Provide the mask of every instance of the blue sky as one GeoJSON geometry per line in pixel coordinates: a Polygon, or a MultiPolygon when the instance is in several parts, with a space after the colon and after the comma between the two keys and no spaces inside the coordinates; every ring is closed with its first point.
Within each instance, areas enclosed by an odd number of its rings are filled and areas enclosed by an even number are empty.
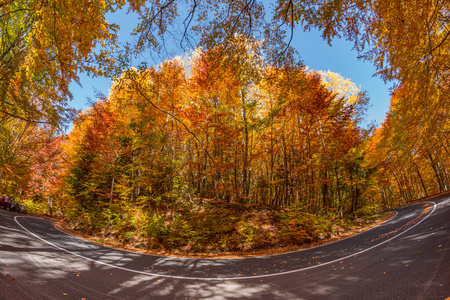
{"type": "Polygon", "coordinates": [[[383,121],[389,108],[390,100],[390,88],[394,85],[391,83],[385,83],[381,78],[372,76],[377,72],[375,68],[371,62],[367,62],[357,59],[358,54],[356,50],[352,50],[353,43],[342,39],[333,39],[331,48],[322,38],[320,32],[316,31],[304,32],[297,28],[292,45],[300,54],[305,65],[314,70],[330,71],[341,74],[342,77],[348,78],[360,88],[366,91],[370,99],[370,107],[367,113],[367,122],[375,121],[378,124],[383,121]]]}
{"type": "MultiPolygon", "coordinates": [[[[352,49],[353,43],[340,39],[333,40],[331,48],[321,37],[320,32],[316,31],[303,32],[299,27],[295,32],[292,44],[300,54],[305,65],[314,70],[330,71],[341,74],[343,77],[348,78],[363,90],[367,91],[370,101],[371,106],[368,111],[366,118],[366,123],[371,123],[373,120],[377,125],[384,120],[389,104],[391,83],[386,84],[382,79],[372,76],[376,71],[372,63],[363,61],[357,59],[358,53],[352,49]]],[[[70,89],[73,94],[73,99],[69,104],[76,109],[83,109],[89,106],[88,99],[95,101],[96,90],[108,96],[111,80],[106,78],[96,78],[92,79],[81,73],[80,80],[82,88],[75,83],[72,84],[70,89]]],[[[107,19],[111,22],[119,24],[121,28],[118,39],[122,42],[132,42],[135,37],[130,35],[130,33],[136,25],[138,21],[136,16],[131,14],[127,15],[123,12],[108,15],[107,19]]]]}

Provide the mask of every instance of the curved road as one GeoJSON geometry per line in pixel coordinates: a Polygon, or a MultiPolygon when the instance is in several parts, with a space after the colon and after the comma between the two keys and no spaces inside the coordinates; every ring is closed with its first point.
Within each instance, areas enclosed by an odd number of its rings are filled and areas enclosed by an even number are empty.
{"type": "Polygon", "coordinates": [[[192,259],[147,255],[118,250],[87,242],[59,231],[46,219],[20,215],[0,209],[0,299],[445,299],[450,297],[450,195],[443,195],[421,203],[399,208],[395,217],[378,227],[353,237],[330,244],[306,250],[279,255],[236,259],[192,259]]]}

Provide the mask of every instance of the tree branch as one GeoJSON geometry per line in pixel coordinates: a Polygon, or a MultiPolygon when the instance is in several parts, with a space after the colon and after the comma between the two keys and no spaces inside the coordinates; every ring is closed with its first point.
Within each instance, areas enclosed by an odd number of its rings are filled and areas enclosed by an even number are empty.
{"type": "Polygon", "coordinates": [[[132,78],[133,84],[134,82],[134,87],[143,98],[152,106],[156,109],[165,114],[170,116],[184,127],[187,132],[195,138],[195,139],[200,145],[203,150],[212,161],[214,161],[214,160],[208,151],[205,147],[202,141],[198,138],[196,134],[189,129],[185,123],[172,113],[164,110],[159,107],[151,101],[144,91],[141,90],[139,83],[138,84],[134,78],[132,78]]]}

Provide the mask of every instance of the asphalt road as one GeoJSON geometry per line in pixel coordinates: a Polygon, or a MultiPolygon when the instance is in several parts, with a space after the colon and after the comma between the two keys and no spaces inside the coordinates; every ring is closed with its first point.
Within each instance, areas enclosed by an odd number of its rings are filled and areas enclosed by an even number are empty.
{"type": "Polygon", "coordinates": [[[450,297],[450,196],[446,195],[398,209],[395,217],[380,226],[359,235],[330,244],[306,250],[279,255],[236,259],[190,259],[147,255],[118,250],[87,242],[57,230],[50,220],[0,210],[0,299],[188,299],[445,299],[450,297]]]}

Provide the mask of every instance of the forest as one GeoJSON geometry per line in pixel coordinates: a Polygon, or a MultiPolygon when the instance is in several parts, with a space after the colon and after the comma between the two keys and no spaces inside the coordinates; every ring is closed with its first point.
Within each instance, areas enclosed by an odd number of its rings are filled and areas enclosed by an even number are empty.
{"type": "Polygon", "coordinates": [[[63,0],[2,1],[0,6],[0,191],[27,205],[29,211],[65,220],[74,230],[146,249],[184,249],[188,251],[237,251],[316,242],[377,216],[377,212],[449,190],[450,166],[448,73],[450,40],[449,5],[446,1],[309,1],[273,1],[273,6],[254,0],[224,1],[91,1],[84,8],[63,0]],[[344,38],[353,42],[362,59],[373,62],[381,79],[398,82],[392,92],[391,105],[384,121],[376,126],[364,126],[364,114],[371,100],[350,81],[335,73],[308,70],[290,44],[295,27],[318,28],[329,43],[334,38],[344,38]],[[85,111],[71,109],[69,83],[78,82],[80,73],[113,78],[109,95],[102,95],[85,111]],[[106,14],[125,8],[140,15],[140,24],[135,30],[136,44],[119,45],[116,33],[119,25],[107,23],[106,14]],[[143,53],[165,57],[158,65],[132,64],[132,59],[143,53]],[[170,37],[176,40],[184,55],[169,55],[170,37]],[[181,32],[172,28],[182,24],[181,32]]]}

